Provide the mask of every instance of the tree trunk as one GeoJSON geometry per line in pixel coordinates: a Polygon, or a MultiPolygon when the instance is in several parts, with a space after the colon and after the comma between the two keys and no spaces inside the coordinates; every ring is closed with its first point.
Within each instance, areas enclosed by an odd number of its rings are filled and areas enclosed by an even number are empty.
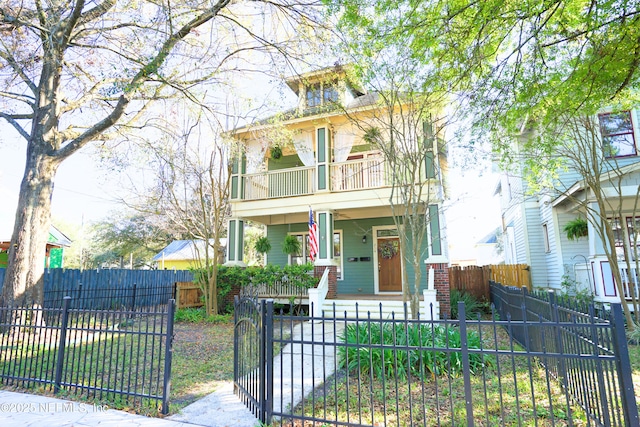
{"type": "Polygon", "coordinates": [[[8,264],[1,296],[3,305],[10,305],[27,303],[42,305],[44,297],[43,276],[45,267],[46,245],[49,236],[51,199],[53,188],[53,180],[59,163],[36,148],[37,144],[30,144],[30,149],[27,154],[25,172],[21,185],[10,249],[8,253],[8,264]]]}

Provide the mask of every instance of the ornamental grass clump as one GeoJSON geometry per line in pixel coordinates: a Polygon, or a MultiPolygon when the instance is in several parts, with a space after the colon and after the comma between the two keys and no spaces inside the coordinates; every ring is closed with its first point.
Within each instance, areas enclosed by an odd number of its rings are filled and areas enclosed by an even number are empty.
{"type": "MultiPolygon", "coordinates": [[[[463,370],[462,359],[460,351],[461,343],[459,328],[449,326],[418,325],[414,324],[406,325],[402,323],[394,324],[386,322],[383,323],[364,323],[348,325],[340,339],[347,345],[338,348],[338,366],[353,374],[370,375],[379,379],[386,378],[406,379],[408,375],[423,379],[439,375],[461,376],[463,370]]],[[[470,373],[475,374],[481,372],[483,367],[491,364],[488,358],[478,353],[469,353],[470,373]]],[[[481,341],[477,332],[468,332],[467,337],[469,349],[481,349],[481,341]]]]}

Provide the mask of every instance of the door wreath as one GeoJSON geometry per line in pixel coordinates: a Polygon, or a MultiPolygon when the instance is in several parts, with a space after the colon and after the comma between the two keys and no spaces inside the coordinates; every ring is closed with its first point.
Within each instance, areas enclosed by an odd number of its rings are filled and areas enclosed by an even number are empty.
{"type": "Polygon", "coordinates": [[[379,244],[378,251],[380,256],[384,259],[390,259],[397,255],[399,251],[399,242],[396,240],[389,240],[379,244]]]}

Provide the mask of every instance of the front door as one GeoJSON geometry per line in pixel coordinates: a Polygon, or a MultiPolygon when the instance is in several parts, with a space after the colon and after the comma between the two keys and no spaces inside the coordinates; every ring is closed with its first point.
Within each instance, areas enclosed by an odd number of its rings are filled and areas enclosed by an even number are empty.
{"type": "Polygon", "coordinates": [[[377,241],[378,283],[380,292],[402,292],[402,285],[401,280],[402,278],[401,265],[400,242],[398,237],[379,237],[377,241]]]}

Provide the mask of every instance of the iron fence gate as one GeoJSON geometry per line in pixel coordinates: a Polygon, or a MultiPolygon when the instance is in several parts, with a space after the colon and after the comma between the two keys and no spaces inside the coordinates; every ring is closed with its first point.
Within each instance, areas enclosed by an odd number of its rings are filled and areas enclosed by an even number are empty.
{"type": "Polygon", "coordinates": [[[272,369],[273,349],[272,344],[273,322],[273,301],[258,300],[256,295],[243,293],[234,297],[234,392],[240,399],[259,420],[265,423],[269,423],[271,412],[273,381],[272,369]]]}

